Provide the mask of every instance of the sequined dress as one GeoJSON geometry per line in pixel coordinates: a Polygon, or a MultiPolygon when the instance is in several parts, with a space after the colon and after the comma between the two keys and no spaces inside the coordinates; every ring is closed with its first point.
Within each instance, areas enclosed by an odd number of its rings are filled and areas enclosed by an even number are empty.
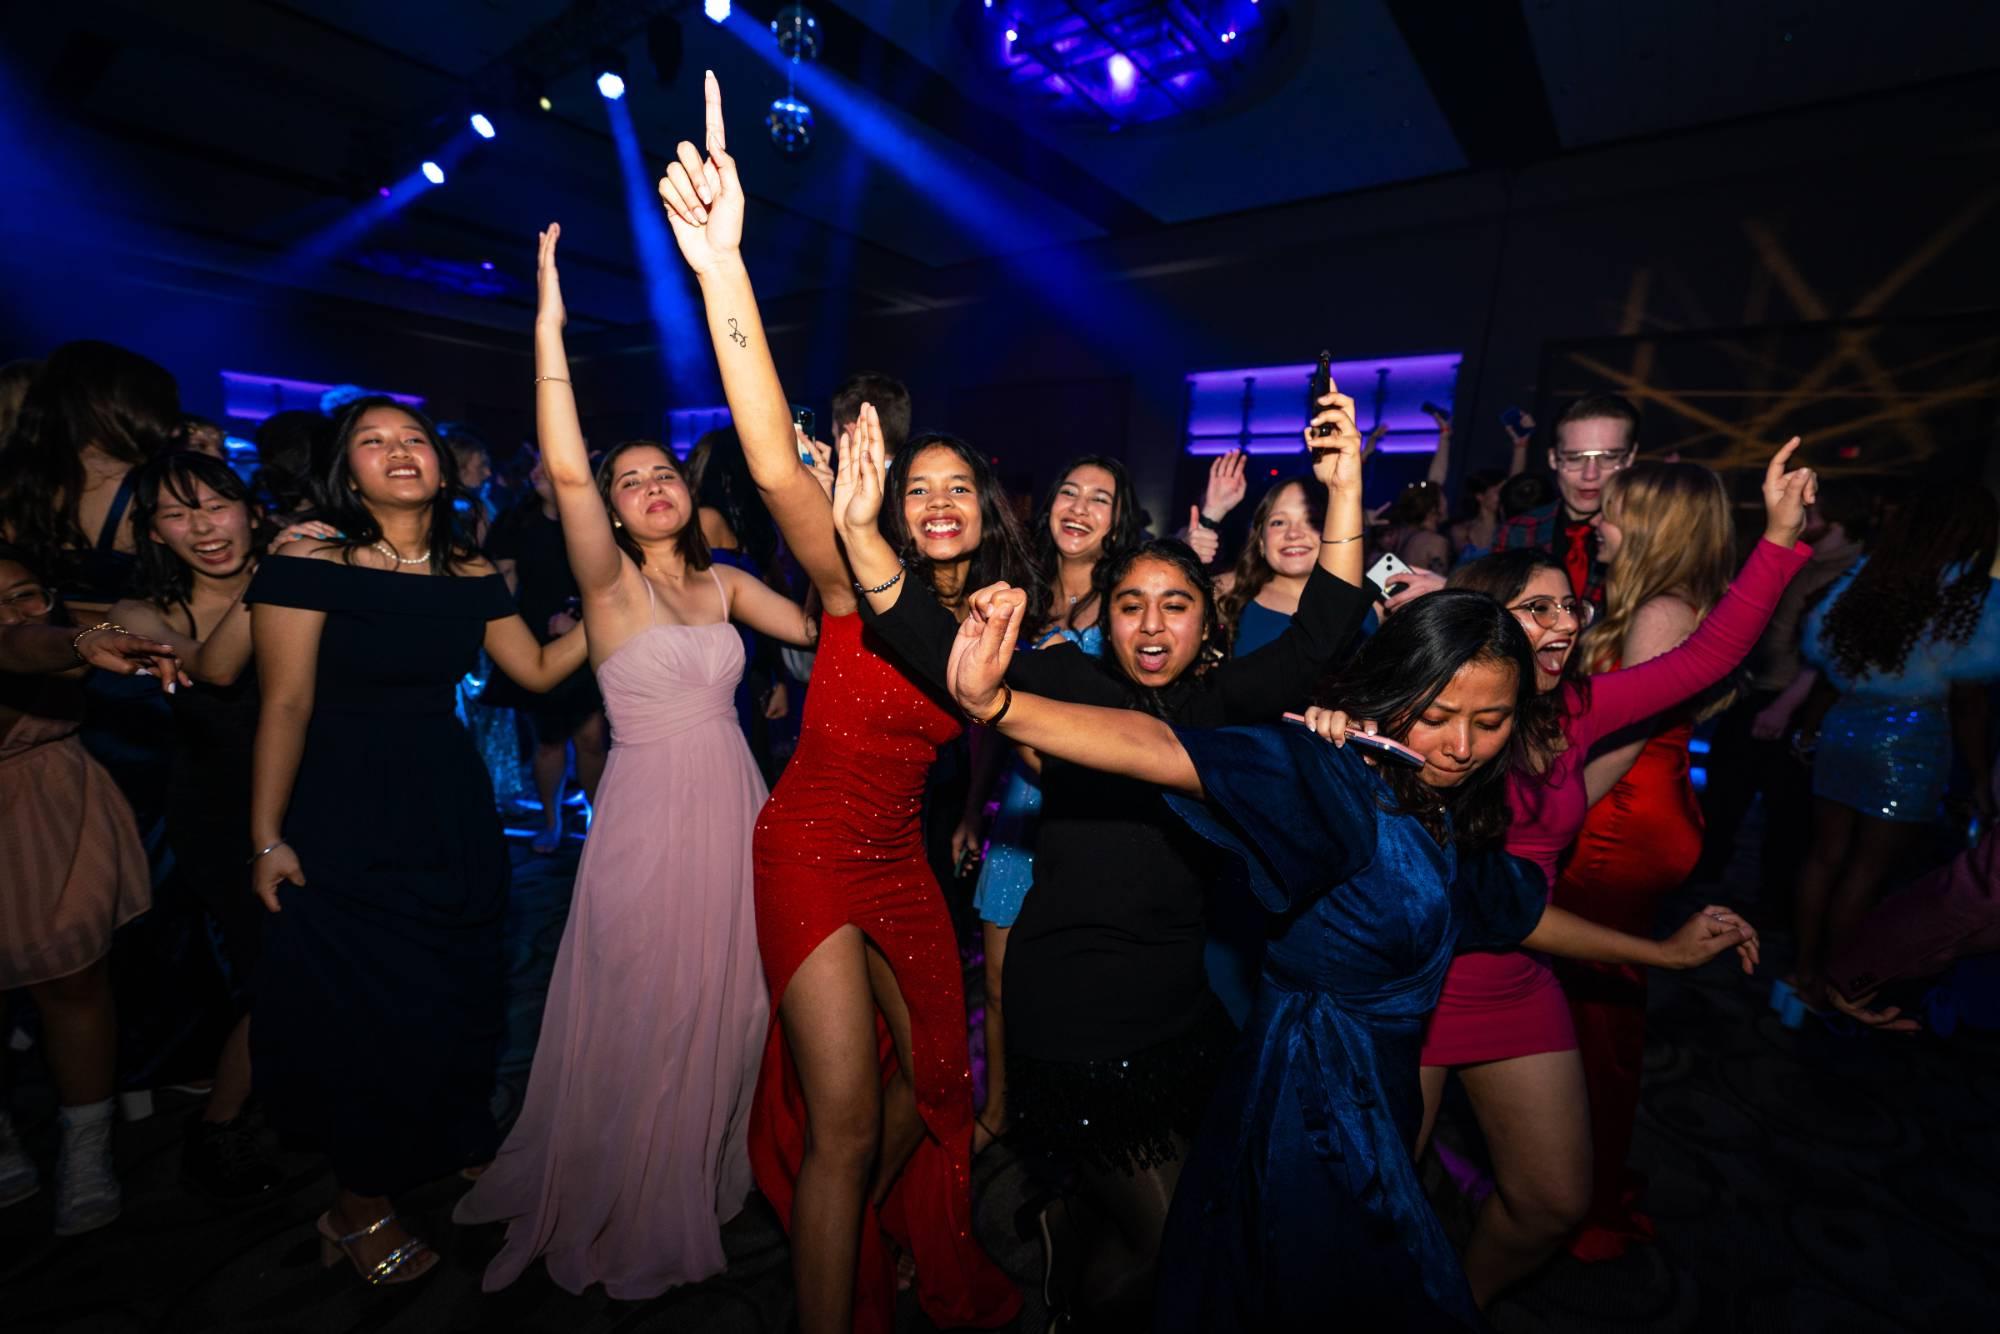
{"type": "MultiPolygon", "coordinates": [[[[799,746],[757,824],[754,841],[757,935],[773,1011],[749,1128],[751,1165],[758,1187],[788,1228],[808,1124],[802,1091],[777,1015],[793,973],[828,936],[849,923],[859,928],[890,962],[910,1015],[916,1105],[928,1132],[878,1210],[870,1204],[861,1220],[853,1328],[887,1334],[895,1325],[895,1274],[884,1231],[912,1256],[922,1311],[937,1327],[992,1327],[1012,1320],[1021,1300],[1011,1281],[981,1250],[971,1231],[971,1140],[974,1116],[961,962],[948,910],[926,860],[920,817],[925,776],[940,747],[956,737],[961,725],[946,707],[905,678],[867,643],[859,614],[824,617],[799,746]]],[[[886,1080],[897,1058],[885,1025],[877,1018],[878,1047],[886,1080]]]]}
{"type": "Polygon", "coordinates": [[[1887,822],[1928,822],[1936,818],[1950,775],[1952,746],[1948,707],[1952,684],[2000,679],[2000,580],[1989,580],[1978,623],[1964,641],[1943,640],[1928,632],[1911,648],[1899,672],[1848,676],[1834,661],[1824,630],[1825,615],[1851,586],[1865,559],[1834,583],[1807,616],[1802,641],[1804,657],[1843,692],[1823,719],[1813,770],[1813,794],[1887,822]]]}

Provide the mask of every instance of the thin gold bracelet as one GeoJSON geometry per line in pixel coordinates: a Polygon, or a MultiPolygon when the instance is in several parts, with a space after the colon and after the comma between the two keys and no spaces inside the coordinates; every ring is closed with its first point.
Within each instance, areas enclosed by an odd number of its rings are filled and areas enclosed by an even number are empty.
{"type": "Polygon", "coordinates": [[[1338,545],[1360,540],[1366,533],[1358,533],[1352,536],[1339,539],[1322,539],[1321,545],[1338,545]]]}
{"type": "Polygon", "coordinates": [[[538,384],[544,381],[558,382],[570,385],[571,381],[568,377],[553,376],[544,375],[535,377],[534,383],[538,384]]]}

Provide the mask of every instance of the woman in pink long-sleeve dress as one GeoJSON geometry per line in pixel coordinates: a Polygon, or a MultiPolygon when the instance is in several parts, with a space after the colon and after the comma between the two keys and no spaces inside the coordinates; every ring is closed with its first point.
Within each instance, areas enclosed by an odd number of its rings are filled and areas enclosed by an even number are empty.
{"type": "Polygon", "coordinates": [[[737,721],[733,696],[745,662],[732,618],[784,642],[807,643],[812,631],[801,609],[739,569],[711,563],[686,482],[672,453],[654,442],[625,442],[608,451],[593,480],[568,378],[553,226],[541,236],[541,297],[536,326],[538,426],[614,741],[555,967],[523,1112],[495,1161],[456,1209],[459,1222],[507,1221],[507,1241],[484,1275],[488,1291],[510,1284],[539,1254],[557,1284],[573,1292],[599,1282],[614,1299],[641,1300],[725,1268],[720,1226],[739,1211],[753,1185],[747,1151],[749,1108],[770,1013],[753,920],[751,836],[767,792],[737,721]]]}
{"type": "MultiPolygon", "coordinates": [[[[1569,1006],[1546,958],[1517,952],[1460,954],[1448,972],[1421,1056],[1426,1116],[1419,1152],[1428,1139],[1448,1074],[1458,1072],[1492,1155],[1494,1190],[1482,1205],[1465,1256],[1466,1274],[1480,1305],[1545,1262],[1585,1213],[1591,1193],[1591,1148],[1587,1096],[1569,1006]]],[[[1582,828],[1588,808],[1584,764],[1596,744],[1719,683],[1746,657],[1810,549],[1796,542],[1815,483],[1810,469],[1783,470],[1796,439],[1773,457],[1764,480],[1767,528],[1736,580],[1699,629],[1676,649],[1632,668],[1576,681],[1568,675],[1574,644],[1589,618],[1559,558],[1534,550],[1498,553],[1459,567],[1449,584],[1487,592],[1515,612],[1533,646],[1545,714],[1521,720],[1532,768],[1510,774],[1507,852],[1537,864],[1553,885],[1559,858],[1582,828]]],[[[1657,964],[1635,937],[1635,950],[1617,963],[1657,964]]]]}

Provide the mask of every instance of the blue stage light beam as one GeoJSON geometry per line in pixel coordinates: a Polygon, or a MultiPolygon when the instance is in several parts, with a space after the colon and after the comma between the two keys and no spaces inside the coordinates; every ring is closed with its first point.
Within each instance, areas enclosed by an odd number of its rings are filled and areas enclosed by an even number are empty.
{"type": "MultiPolygon", "coordinates": [[[[739,14],[721,26],[780,73],[795,75],[799,97],[813,107],[828,130],[849,136],[871,161],[890,172],[926,201],[945,211],[957,225],[976,237],[1048,306],[1092,337],[1170,346],[1175,324],[1165,312],[1148,308],[1126,287],[1115,285],[1038,219],[1018,209],[934,144],[899,124],[897,113],[819,62],[794,64],[780,53],[768,27],[739,14]]],[[[737,126],[751,124],[738,94],[732,119],[737,126]]]]}
{"type": "Polygon", "coordinates": [[[680,402],[715,401],[720,394],[705,318],[693,287],[693,279],[674,244],[656,186],[657,174],[650,170],[627,104],[614,99],[605,104],[619,160],[628,214],[672,399],[680,402]]]}

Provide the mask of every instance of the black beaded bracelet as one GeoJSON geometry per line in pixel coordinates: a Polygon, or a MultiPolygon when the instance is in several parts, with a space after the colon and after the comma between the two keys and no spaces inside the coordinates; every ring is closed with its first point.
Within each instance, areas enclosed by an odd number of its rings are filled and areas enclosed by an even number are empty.
{"type": "Polygon", "coordinates": [[[862,586],[857,581],[854,585],[856,591],[865,595],[874,595],[886,591],[891,588],[904,577],[905,571],[903,560],[899,559],[898,563],[899,567],[898,572],[888,580],[872,588],[862,586]]]}

